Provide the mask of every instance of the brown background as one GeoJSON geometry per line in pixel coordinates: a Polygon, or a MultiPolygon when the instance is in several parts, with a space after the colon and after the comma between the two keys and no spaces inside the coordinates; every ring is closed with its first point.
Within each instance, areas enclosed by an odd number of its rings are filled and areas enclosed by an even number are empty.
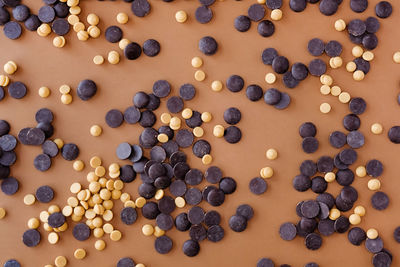
{"type": "MultiPolygon", "coordinates": [[[[143,55],[136,61],[121,60],[121,64],[96,66],[92,62],[93,55],[100,54],[106,56],[111,49],[119,50],[117,45],[106,42],[103,35],[99,38],[80,43],[72,31],[67,37],[67,44],[62,50],[52,47],[52,37],[44,38],[26,30],[18,41],[10,41],[0,34],[0,65],[10,60],[18,62],[19,70],[11,79],[26,82],[29,92],[23,100],[16,100],[7,96],[0,104],[0,117],[9,121],[15,136],[21,128],[35,125],[34,116],[37,109],[47,107],[55,112],[55,137],[78,144],[81,150],[80,158],[87,164],[91,156],[100,155],[107,166],[116,160],[115,148],[122,141],[135,143],[142,127],[125,124],[116,130],[106,127],[104,120],[105,112],[113,107],[123,110],[130,105],[133,94],[141,89],[150,92],[155,80],[164,79],[170,81],[175,94],[182,83],[192,82],[197,89],[197,96],[185,106],[201,111],[210,111],[214,117],[211,123],[204,126],[206,133],[205,138],[211,142],[214,163],[223,169],[224,175],[234,177],[238,183],[237,193],[227,197],[223,206],[216,209],[223,214],[222,226],[226,229],[226,236],[221,243],[201,242],[201,252],[195,259],[184,256],[181,250],[182,243],[188,239],[188,234],[172,230],[167,233],[174,241],[174,248],[168,255],[160,255],[154,251],[154,237],[144,237],[140,227],[148,221],[141,217],[133,226],[124,226],[117,217],[111,222],[124,233],[121,242],[112,242],[106,235],[107,248],[102,252],[93,250],[94,238],[84,242],[76,241],[71,234],[71,228],[62,234],[58,245],[50,245],[47,241],[47,233],[40,227],[43,241],[36,248],[26,248],[20,240],[29,218],[38,216],[49,205],[37,203],[30,207],[23,205],[23,196],[36,190],[39,186],[47,184],[55,188],[56,196],[52,204],[65,205],[71,183],[77,181],[86,184],[87,167],[81,174],[72,170],[72,164],[57,156],[50,171],[42,173],[33,168],[33,159],[41,150],[37,147],[17,146],[18,159],[11,172],[22,183],[19,192],[11,197],[2,194],[0,204],[9,213],[0,223],[0,264],[11,258],[17,258],[23,266],[42,266],[52,262],[57,255],[65,255],[72,266],[115,266],[120,257],[129,256],[148,266],[254,266],[260,257],[270,257],[278,264],[301,266],[310,261],[316,261],[322,266],[371,266],[372,255],[365,248],[352,246],[347,239],[347,234],[337,234],[323,238],[323,246],[317,251],[307,251],[300,236],[290,242],[281,240],[277,231],[281,223],[298,219],[294,211],[297,201],[317,196],[313,192],[299,193],[292,188],[291,183],[301,161],[335,153],[328,143],[328,134],[335,130],[344,130],[341,123],[343,116],[350,111],[333,96],[324,96],[319,93],[320,82],[313,76],[292,90],[283,87],[280,76],[274,86],[290,94],[293,101],[287,110],[279,111],[260,101],[252,104],[246,97],[244,91],[234,94],[226,89],[219,93],[212,92],[209,85],[215,79],[225,80],[230,74],[238,74],[244,77],[246,84],[257,83],[265,89],[271,87],[264,82],[264,75],[272,69],[260,63],[260,55],[263,48],[274,47],[292,63],[296,61],[309,62],[312,58],[306,51],[307,41],[315,36],[326,40],[339,40],[344,46],[343,57],[345,62],[351,60],[351,46],[346,33],[334,31],[333,24],[336,19],[365,18],[373,14],[376,1],[372,1],[364,14],[352,13],[347,0],[341,5],[337,14],[331,17],[321,16],[317,5],[309,5],[303,13],[295,13],[289,10],[288,1],[284,1],[284,19],[275,23],[276,31],[272,38],[263,38],[257,34],[255,22],[247,33],[239,33],[232,26],[235,16],[247,13],[248,6],[255,1],[228,1],[215,3],[212,7],[214,17],[211,24],[201,25],[195,21],[194,14],[199,2],[178,0],[171,3],[153,0],[151,14],[141,20],[131,14],[130,5],[122,2],[100,2],[92,0],[82,2],[81,21],[92,11],[101,17],[100,27],[103,32],[108,25],[116,24],[115,15],[122,10],[130,15],[129,24],[121,26],[124,36],[141,44],[150,37],[159,40],[162,48],[160,55],[152,59],[143,55]],[[243,137],[240,143],[232,145],[211,135],[213,125],[223,123],[222,111],[231,106],[238,107],[242,112],[242,120],[238,126],[242,129],[243,137]],[[305,121],[312,121],[317,125],[320,148],[314,155],[307,155],[301,150],[298,126],[305,121]],[[244,233],[235,233],[229,229],[227,222],[237,206],[246,202],[255,208],[255,215],[244,233]],[[275,169],[275,176],[268,181],[269,188],[266,194],[259,196],[252,195],[248,189],[248,181],[259,174],[259,169],[269,165],[275,169]],[[98,95],[88,102],[80,101],[74,90],[81,79],[92,78],[98,85],[98,95]],[[214,36],[220,45],[216,55],[209,57],[202,55],[197,48],[198,39],[206,35],[214,36]],[[195,71],[190,64],[192,56],[201,56],[204,60],[203,70],[208,74],[204,82],[196,82],[193,77],[195,71]],[[61,105],[58,87],[67,83],[74,89],[72,105],[61,105]],[[96,139],[89,134],[89,127],[93,124],[102,124],[105,133],[96,139]],[[175,22],[174,15],[177,10],[186,10],[190,17],[184,25],[175,22]],[[279,150],[279,157],[275,162],[265,159],[265,151],[271,146],[279,150]],[[53,90],[49,99],[42,99],[36,94],[39,86],[47,86],[53,90]],[[81,247],[88,251],[87,259],[81,261],[73,259],[73,250],[81,247]],[[332,111],[325,115],[319,112],[319,106],[323,101],[332,104],[332,111]]],[[[399,1],[393,1],[394,13],[389,19],[381,20],[381,28],[377,34],[380,42],[370,72],[362,82],[355,82],[345,69],[329,70],[337,85],[354,96],[363,96],[369,105],[362,117],[361,131],[366,135],[366,145],[359,150],[359,159],[352,169],[375,157],[384,163],[385,168],[382,178],[382,190],[389,194],[391,202],[386,211],[375,211],[369,201],[372,192],[367,189],[368,178],[356,178],[354,185],[361,193],[357,204],[365,205],[367,212],[360,226],[365,229],[376,227],[386,246],[395,255],[393,266],[399,266],[398,249],[392,235],[394,228],[400,224],[399,215],[395,207],[399,202],[398,185],[399,148],[387,140],[387,129],[400,122],[396,97],[399,90],[399,65],[393,64],[392,55],[398,49],[400,16],[396,15],[399,1]],[[369,128],[373,122],[380,122],[384,127],[384,134],[377,136],[371,134],[369,128]]],[[[140,178],[126,186],[126,191],[136,197],[140,178]]],[[[198,158],[189,159],[191,166],[206,170],[198,158]]],[[[36,12],[42,1],[24,1],[36,12]]],[[[339,186],[330,183],[328,191],[337,195],[339,186]]],[[[156,115],[166,110],[164,101],[156,115]]],[[[208,211],[211,207],[206,203],[201,204],[208,211]]],[[[121,209],[118,202],[115,214],[121,209]]]]}

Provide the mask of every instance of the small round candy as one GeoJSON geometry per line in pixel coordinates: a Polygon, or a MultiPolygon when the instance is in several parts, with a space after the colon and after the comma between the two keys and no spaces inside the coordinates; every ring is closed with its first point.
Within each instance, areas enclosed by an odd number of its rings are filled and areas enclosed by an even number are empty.
{"type": "Polygon", "coordinates": [[[271,148],[267,150],[266,153],[266,157],[271,160],[273,160],[277,158],[278,156],[278,152],[273,148],[271,148]]]}
{"type": "Polygon", "coordinates": [[[367,230],[367,234],[366,232],[368,238],[371,239],[376,239],[378,236],[379,235],[377,230],[373,228],[371,228],[367,230]]]}
{"type": "Polygon", "coordinates": [[[43,87],[45,86],[41,87],[40,87],[38,91],[39,96],[43,98],[47,98],[50,94],[50,89],[47,87],[43,87]]]}
{"type": "Polygon", "coordinates": [[[371,132],[374,134],[381,134],[383,132],[383,128],[381,124],[377,123],[375,123],[371,125],[371,132]]]}
{"type": "Polygon", "coordinates": [[[129,18],[127,14],[122,12],[120,12],[119,14],[118,12],[116,19],[118,23],[122,24],[126,24],[128,22],[129,18]]]}
{"type": "Polygon", "coordinates": [[[101,135],[102,134],[102,130],[101,126],[97,125],[94,125],[90,127],[90,134],[95,137],[97,137],[101,135]]]}
{"type": "Polygon", "coordinates": [[[175,17],[176,21],[180,23],[184,23],[187,19],[187,13],[185,11],[181,10],[179,12],[178,10],[175,14],[175,17]]]}

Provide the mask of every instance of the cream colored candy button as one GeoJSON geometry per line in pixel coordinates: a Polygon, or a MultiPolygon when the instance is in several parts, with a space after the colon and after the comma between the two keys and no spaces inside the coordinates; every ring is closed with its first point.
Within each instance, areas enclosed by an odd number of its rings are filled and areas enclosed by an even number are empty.
{"type": "Polygon", "coordinates": [[[144,224],[146,225],[143,225],[142,229],[142,233],[146,236],[150,236],[154,233],[154,229],[152,225],[148,224],[144,224]]]}
{"type": "Polygon", "coordinates": [[[320,106],[320,111],[325,114],[330,112],[331,111],[331,107],[329,103],[322,103],[320,106]]]}
{"type": "Polygon", "coordinates": [[[25,205],[33,205],[35,203],[36,199],[34,195],[32,194],[28,194],[26,195],[25,195],[23,200],[25,205]]]}
{"type": "Polygon", "coordinates": [[[62,103],[66,105],[71,104],[72,102],[72,95],[68,94],[64,94],[60,96],[62,97],[60,98],[62,103]]]}
{"type": "Polygon", "coordinates": [[[136,207],[141,208],[145,205],[143,204],[146,204],[146,199],[142,197],[140,197],[136,199],[135,202],[136,207]]]}
{"type": "Polygon", "coordinates": [[[367,61],[372,61],[374,59],[374,55],[373,52],[369,51],[367,51],[363,53],[362,58],[367,61]]]}
{"type": "Polygon", "coordinates": [[[211,85],[211,89],[216,92],[218,92],[222,90],[223,86],[222,82],[218,80],[216,80],[212,82],[211,85]]]}
{"type": "Polygon", "coordinates": [[[266,167],[262,168],[260,172],[260,176],[263,178],[270,178],[272,177],[274,173],[272,168],[270,167],[266,167]]]}
{"type": "Polygon", "coordinates": [[[36,218],[30,218],[27,223],[28,228],[31,229],[37,229],[39,227],[40,223],[40,221],[36,218]]]}
{"type": "Polygon", "coordinates": [[[111,64],[118,64],[120,60],[120,54],[119,56],[118,52],[114,51],[110,51],[108,55],[108,62],[111,64]]]}
{"type": "Polygon", "coordinates": [[[342,103],[347,103],[349,102],[351,98],[350,94],[346,92],[341,92],[343,93],[340,93],[338,97],[339,97],[339,101],[342,103]]]}
{"type": "Polygon", "coordinates": [[[77,248],[74,252],[74,256],[75,258],[80,260],[85,258],[86,256],[86,251],[84,249],[80,248],[78,250],[77,248]]]}
{"type": "Polygon", "coordinates": [[[356,69],[356,64],[352,61],[351,61],[347,63],[346,66],[346,70],[349,72],[354,72],[356,69]]]}
{"type": "Polygon", "coordinates": [[[99,65],[103,64],[104,62],[104,57],[100,55],[95,55],[97,56],[94,56],[93,60],[94,64],[99,65]]]}
{"type": "Polygon", "coordinates": [[[75,15],[69,15],[67,19],[70,25],[75,25],[78,21],[79,23],[79,17],[75,15]]]}
{"type": "Polygon", "coordinates": [[[169,124],[171,120],[171,115],[168,113],[162,113],[160,117],[161,122],[165,124],[169,124]]]}
{"type": "Polygon", "coordinates": [[[353,78],[354,80],[359,81],[363,80],[365,76],[364,72],[360,70],[356,70],[353,74],[353,78]]]}
{"type": "Polygon", "coordinates": [[[363,206],[359,205],[360,206],[356,206],[354,209],[354,213],[359,215],[360,216],[364,216],[366,212],[365,208],[363,206]]]}
{"type": "Polygon", "coordinates": [[[379,180],[377,179],[370,179],[368,182],[368,189],[372,190],[373,191],[379,190],[381,186],[381,184],[379,180]]]}
{"type": "Polygon", "coordinates": [[[208,165],[211,164],[213,159],[211,155],[209,154],[205,154],[202,158],[202,162],[204,165],[208,165]]]}
{"type": "Polygon", "coordinates": [[[100,251],[105,249],[106,245],[106,243],[102,240],[97,240],[94,245],[95,247],[95,249],[100,251]]]}
{"type": "Polygon", "coordinates": [[[202,66],[203,62],[201,58],[199,57],[193,57],[191,61],[191,65],[195,68],[198,68],[202,66]]]}
{"type": "Polygon", "coordinates": [[[365,177],[366,175],[366,168],[363,166],[358,166],[356,169],[356,175],[359,177],[365,177]]]}
{"type": "Polygon", "coordinates": [[[83,30],[82,30],[78,32],[77,31],[77,36],[80,41],[87,41],[89,37],[89,36],[88,32],[87,32],[83,30]]]}
{"type": "Polygon", "coordinates": [[[339,96],[341,93],[341,88],[338,86],[332,86],[330,92],[333,96],[339,96]]]}
{"type": "Polygon", "coordinates": [[[95,26],[92,25],[87,28],[87,33],[90,37],[94,38],[98,38],[99,37],[101,33],[100,29],[96,26],[95,26]]]}
{"type": "Polygon", "coordinates": [[[101,126],[97,125],[92,125],[94,126],[91,126],[90,130],[90,134],[95,137],[97,137],[101,135],[102,134],[102,130],[101,126]]]}
{"type": "Polygon", "coordinates": [[[175,199],[175,205],[179,208],[183,208],[186,204],[186,202],[184,198],[182,197],[178,197],[176,198],[175,199]]]}
{"type": "Polygon", "coordinates": [[[92,14],[88,14],[87,18],[87,22],[91,25],[96,26],[99,22],[99,18],[96,14],[90,13],[92,14]]]}
{"type": "Polygon", "coordinates": [[[85,30],[85,26],[82,22],[78,22],[73,25],[73,29],[77,34],[77,32],[85,30]]]}
{"type": "Polygon", "coordinates": [[[194,128],[193,131],[194,136],[198,137],[202,137],[204,135],[204,131],[202,127],[197,126],[197,127],[194,128]]]}
{"type": "Polygon", "coordinates": [[[51,244],[56,244],[58,242],[59,238],[58,234],[54,232],[50,232],[52,233],[49,233],[48,238],[48,242],[51,244]]]}
{"type": "Polygon", "coordinates": [[[128,22],[129,18],[127,14],[122,12],[120,13],[118,13],[116,18],[118,23],[122,24],[126,24],[128,22]]]}
{"type": "Polygon", "coordinates": [[[338,209],[334,208],[333,207],[330,211],[329,217],[331,220],[335,220],[340,217],[340,211],[338,209]]]}
{"type": "Polygon", "coordinates": [[[182,11],[177,11],[175,14],[175,18],[177,22],[182,23],[184,23],[187,19],[187,13],[185,11],[181,10],[182,11]]]}
{"type": "Polygon", "coordinates": [[[352,55],[355,57],[361,57],[364,51],[363,50],[360,46],[357,45],[353,47],[352,50],[352,55]]]}
{"type": "Polygon", "coordinates": [[[371,131],[373,134],[377,134],[377,135],[382,133],[383,132],[383,128],[381,124],[377,123],[375,123],[371,125],[371,131]]]}
{"type": "Polygon", "coordinates": [[[56,256],[55,262],[55,266],[58,267],[63,267],[67,265],[67,261],[66,257],[62,256],[58,256],[57,258],[56,256]]]}
{"type": "Polygon", "coordinates": [[[197,70],[194,75],[196,81],[204,81],[206,77],[206,73],[205,75],[204,71],[201,70],[197,70]]]}
{"type": "Polygon", "coordinates": [[[3,219],[6,215],[6,210],[4,208],[0,208],[0,219],[3,219]]]}
{"type": "Polygon", "coordinates": [[[124,50],[126,46],[130,43],[132,42],[128,39],[124,38],[120,40],[118,46],[119,44],[119,48],[122,50],[124,50]]]}
{"type": "Polygon", "coordinates": [[[165,231],[161,229],[157,226],[155,226],[154,229],[154,236],[159,237],[164,235],[165,233],[165,231]]]}
{"type": "Polygon", "coordinates": [[[73,165],[73,169],[76,171],[82,171],[84,169],[85,165],[82,160],[77,160],[75,161],[74,161],[73,165]]]}
{"type": "Polygon", "coordinates": [[[215,127],[214,125],[213,134],[216,137],[223,137],[224,135],[224,127],[221,125],[216,125],[215,127]]]}
{"type": "Polygon", "coordinates": [[[334,172],[329,172],[325,174],[324,178],[326,182],[333,182],[336,178],[336,176],[334,172]]]}
{"type": "Polygon", "coordinates": [[[334,24],[334,28],[338,31],[342,31],[345,30],[346,26],[346,24],[344,20],[343,19],[339,19],[337,20],[336,20],[334,24]]]}
{"type": "Polygon", "coordinates": [[[361,219],[360,215],[356,214],[351,214],[349,217],[349,222],[353,225],[357,225],[361,223],[361,219]]]}
{"type": "Polygon", "coordinates": [[[282,11],[279,9],[275,9],[271,11],[271,15],[270,15],[272,20],[277,21],[281,20],[283,15],[282,11]]]}
{"type": "Polygon", "coordinates": [[[182,112],[182,117],[185,119],[190,119],[192,117],[193,113],[193,111],[189,108],[185,108],[182,112]]]}
{"type": "Polygon", "coordinates": [[[398,51],[394,53],[393,56],[393,60],[394,62],[399,64],[400,62],[400,51],[398,51]]]}
{"type": "Polygon", "coordinates": [[[38,91],[39,96],[43,98],[47,98],[50,94],[50,89],[46,87],[42,86],[44,87],[40,87],[38,91]]]}
{"type": "Polygon", "coordinates": [[[275,83],[276,79],[276,75],[272,73],[267,73],[265,77],[265,81],[269,84],[271,84],[275,83]]]}
{"type": "Polygon", "coordinates": [[[212,120],[212,116],[210,112],[204,112],[201,114],[201,118],[203,122],[210,122],[212,120]]]}
{"type": "Polygon", "coordinates": [[[275,149],[271,148],[266,151],[266,155],[267,159],[274,160],[278,157],[278,153],[275,149]]]}
{"type": "Polygon", "coordinates": [[[331,90],[330,86],[326,85],[322,85],[320,88],[320,93],[323,95],[328,95],[331,91],[331,90]]]}
{"type": "Polygon", "coordinates": [[[376,239],[378,236],[379,235],[377,230],[373,228],[371,228],[367,230],[367,234],[366,232],[368,238],[371,239],[376,239]]]}
{"type": "Polygon", "coordinates": [[[157,139],[159,142],[164,143],[168,142],[169,138],[168,137],[165,133],[160,133],[162,134],[158,134],[157,139]]]}
{"type": "Polygon", "coordinates": [[[53,41],[53,45],[58,48],[60,48],[64,47],[64,46],[66,42],[64,37],[62,36],[58,36],[54,38],[53,41]]]}

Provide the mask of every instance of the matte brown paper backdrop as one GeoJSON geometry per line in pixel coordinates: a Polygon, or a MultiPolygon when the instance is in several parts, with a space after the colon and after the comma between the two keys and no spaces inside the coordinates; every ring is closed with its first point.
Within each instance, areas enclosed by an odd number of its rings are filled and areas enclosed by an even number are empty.
{"type": "MultiPolygon", "coordinates": [[[[352,246],[347,239],[347,233],[323,237],[323,246],[317,251],[308,251],[301,236],[290,242],[281,240],[278,233],[280,225],[286,221],[297,222],[295,207],[298,201],[317,197],[313,192],[300,193],[295,191],[291,184],[302,160],[338,153],[328,143],[329,132],[343,130],[342,117],[350,112],[346,104],[341,104],[336,97],[320,95],[318,78],[311,76],[294,89],[284,88],[280,74],[276,84],[269,86],[264,81],[265,74],[272,71],[271,67],[263,65],[260,58],[261,52],[268,47],[274,47],[292,63],[299,61],[307,63],[313,58],[307,51],[307,41],[317,36],[325,41],[338,40],[344,45],[342,56],[345,62],[351,61],[351,45],[346,33],[334,31],[333,24],[338,19],[366,18],[374,13],[375,1],[370,1],[367,11],[359,15],[350,10],[349,1],[345,0],[336,15],[329,17],[323,16],[316,5],[309,4],[304,12],[295,14],[284,0],[283,20],[275,22],[276,32],[271,38],[262,38],[257,32],[257,24],[253,22],[248,32],[240,33],[233,28],[234,17],[247,13],[248,6],[256,1],[218,1],[211,7],[215,16],[209,24],[202,25],[195,21],[194,12],[199,5],[198,1],[177,0],[171,3],[153,0],[150,14],[142,19],[132,15],[129,4],[122,2],[83,0],[80,19],[85,22],[87,13],[96,13],[100,18],[101,38],[80,42],[72,30],[66,37],[67,44],[62,50],[52,46],[52,37],[44,38],[25,30],[20,40],[10,41],[0,34],[0,65],[12,59],[20,66],[17,72],[10,80],[26,82],[29,92],[21,101],[7,97],[0,103],[0,118],[10,122],[12,135],[16,135],[21,128],[35,125],[34,113],[41,107],[51,108],[55,115],[55,132],[53,137],[76,143],[81,151],[79,158],[85,161],[86,167],[83,172],[74,172],[71,163],[57,156],[50,170],[42,173],[33,168],[33,160],[42,148],[17,145],[18,159],[11,172],[21,183],[19,192],[12,197],[0,194],[0,206],[5,208],[8,214],[0,223],[0,263],[15,257],[24,266],[43,266],[54,262],[56,256],[63,255],[68,258],[69,266],[115,266],[119,258],[128,256],[149,267],[170,266],[255,266],[260,257],[271,257],[277,265],[286,263],[297,267],[313,260],[324,267],[345,266],[371,266],[372,255],[365,248],[352,246]],[[79,182],[87,186],[86,175],[91,169],[88,160],[98,154],[106,166],[115,161],[122,165],[127,163],[116,159],[115,150],[120,142],[138,143],[138,136],[142,128],[137,125],[123,124],[120,128],[112,129],[105,124],[104,117],[109,109],[116,108],[122,111],[131,104],[134,93],[140,90],[151,92],[153,83],[159,79],[169,80],[175,95],[183,83],[193,83],[197,90],[196,97],[184,105],[201,112],[208,111],[213,114],[212,122],[204,125],[205,137],[212,145],[213,164],[222,168],[224,176],[233,176],[238,183],[237,192],[227,197],[223,206],[215,208],[222,214],[222,225],[225,230],[225,238],[219,243],[202,241],[200,254],[193,258],[186,257],[181,250],[182,244],[190,236],[174,229],[166,233],[174,240],[174,248],[168,255],[159,255],[154,248],[155,237],[145,237],[141,231],[142,224],[151,223],[140,215],[135,225],[124,226],[119,219],[120,201],[115,201],[113,225],[124,234],[120,242],[113,242],[105,235],[106,249],[100,252],[94,249],[95,237],[81,243],[73,238],[71,231],[74,224],[68,218],[69,230],[60,234],[59,244],[50,245],[41,224],[42,243],[34,248],[25,247],[21,240],[29,218],[39,216],[40,211],[47,210],[49,204],[36,203],[29,207],[23,204],[24,195],[34,192],[40,185],[50,185],[57,194],[51,204],[65,205],[71,183],[79,182]],[[121,60],[120,64],[95,66],[91,60],[98,54],[107,55],[110,50],[120,51],[117,44],[109,44],[104,37],[105,28],[116,24],[117,12],[127,12],[130,18],[128,24],[120,26],[124,32],[124,37],[141,44],[147,39],[154,38],[161,43],[161,53],[153,59],[143,55],[136,61],[121,60]],[[275,87],[291,95],[292,101],[288,109],[279,111],[261,101],[253,103],[246,98],[244,90],[235,94],[225,88],[218,93],[212,91],[209,86],[214,79],[225,81],[232,74],[242,75],[246,85],[257,83],[265,89],[275,87]],[[214,124],[224,124],[223,111],[231,106],[239,108],[243,114],[239,126],[244,136],[238,144],[233,145],[211,135],[214,124]],[[316,153],[307,156],[301,149],[301,138],[298,134],[298,126],[305,121],[314,121],[318,129],[317,136],[321,146],[316,153]],[[229,229],[228,221],[238,204],[249,203],[256,211],[245,232],[237,234],[229,229]],[[250,179],[259,175],[259,170],[266,166],[274,167],[275,174],[268,182],[268,191],[260,196],[252,195],[247,187],[250,179]],[[74,92],[80,80],[94,79],[98,86],[98,94],[88,102],[81,101],[74,92]],[[205,35],[213,36],[219,44],[218,52],[213,56],[203,56],[198,49],[198,40],[205,35]],[[207,77],[204,82],[196,82],[193,77],[195,70],[190,63],[193,56],[202,56],[207,77]],[[62,105],[58,89],[61,84],[69,84],[73,89],[73,101],[71,105],[62,105]],[[176,22],[174,16],[177,10],[185,10],[190,17],[183,25],[176,22]],[[100,124],[103,128],[103,135],[95,138],[88,133],[92,124],[100,124]],[[41,99],[36,92],[40,86],[48,86],[52,90],[50,98],[41,99]],[[89,253],[83,261],[74,260],[73,253],[76,248],[84,248],[89,253]],[[277,149],[279,156],[275,161],[266,160],[265,151],[271,147],[277,149]],[[330,103],[333,110],[328,114],[320,114],[319,107],[322,102],[330,103]]],[[[392,55],[399,47],[399,1],[392,1],[394,12],[389,19],[380,19],[381,27],[377,34],[379,42],[370,71],[363,82],[355,82],[344,67],[329,71],[336,84],[353,96],[362,96],[367,102],[367,111],[360,116],[362,121],[361,129],[366,139],[366,146],[357,150],[359,157],[352,169],[373,158],[381,160],[384,165],[381,190],[390,195],[390,206],[384,211],[374,210],[369,202],[372,192],[367,189],[368,178],[356,178],[353,185],[360,192],[356,205],[364,205],[367,211],[359,226],[365,229],[376,227],[387,248],[394,254],[393,266],[400,266],[399,245],[393,239],[393,231],[400,223],[400,216],[396,205],[400,202],[398,172],[400,146],[388,142],[387,131],[392,125],[400,125],[399,108],[396,99],[399,88],[400,65],[393,64],[392,55]],[[384,133],[378,136],[370,134],[370,125],[376,121],[384,125],[384,133]]],[[[124,190],[136,198],[140,180],[139,175],[134,182],[126,185],[124,190]]],[[[184,150],[190,155],[189,164],[205,171],[200,159],[194,157],[189,149],[184,150]]],[[[24,1],[36,14],[43,1],[24,1]]],[[[331,183],[327,191],[337,195],[340,188],[336,183],[331,183]]],[[[156,112],[157,116],[166,110],[165,100],[156,112]]],[[[207,203],[201,203],[205,210],[215,209],[207,203]]],[[[174,216],[188,208],[174,210],[174,216]]]]}

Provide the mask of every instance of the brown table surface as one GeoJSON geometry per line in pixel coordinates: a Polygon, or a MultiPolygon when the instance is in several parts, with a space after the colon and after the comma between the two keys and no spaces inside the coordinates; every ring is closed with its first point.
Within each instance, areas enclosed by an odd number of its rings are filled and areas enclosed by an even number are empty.
{"type": "MultiPolygon", "coordinates": [[[[279,226],[286,221],[296,222],[295,206],[298,201],[317,197],[313,192],[300,193],[294,190],[291,184],[301,161],[338,153],[328,143],[329,132],[343,130],[342,117],[350,112],[346,104],[341,104],[336,97],[320,95],[318,78],[310,77],[293,90],[285,88],[279,75],[276,85],[266,85],[264,75],[273,69],[261,63],[260,54],[266,47],[275,47],[293,63],[297,61],[308,62],[313,58],[306,50],[308,40],[317,36],[325,41],[338,40],[344,45],[342,56],[345,62],[352,60],[351,50],[352,46],[345,32],[335,32],[333,25],[336,19],[366,18],[374,14],[374,6],[379,1],[369,1],[369,8],[362,14],[353,13],[349,7],[349,0],[345,0],[335,15],[328,17],[319,13],[317,5],[309,5],[303,13],[295,13],[288,8],[288,1],[284,1],[283,20],[275,22],[276,32],[271,38],[263,38],[258,35],[255,22],[247,33],[239,33],[232,27],[235,16],[247,13],[248,6],[255,1],[233,1],[217,2],[211,7],[215,16],[211,23],[203,25],[196,22],[193,16],[199,2],[178,0],[171,3],[152,0],[152,11],[145,19],[132,16],[129,3],[87,0],[81,2],[82,12],[80,19],[84,21],[88,13],[97,13],[101,20],[99,26],[103,32],[108,25],[116,24],[116,13],[123,12],[129,13],[130,23],[121,26],[125,37],[141,44],[150,37],[159,40],[162,50],[155,59],[142,55],[136,62],[122,59],[118,65],[105,64],[101,66],[94,65],[91,58],[98,54],[105,56],[112,49],[121,52],[116,44],[108,43],[103,36],[81,43],[72,31],[66,38],[68,43],[62,50],[52,46],[52,37],[42,38],[34,32],[25,31],[18,41],[10,41],[0,34],[0,65],[10,60],[17,62],[20,69],[10,79],[27,83],[28,95],[20,101],[7,96],[0,104],[0,118],[10,121],[12,134],[16,135],[22,127],[35,126],[34,114],[39,108],[46,107],[54,111],[55,137],[78,144],[81,151],[79,158],[85,161],[87,167],[80,173],[72,170],[72,163],[57,156],[50,170],[42,173],[33,168],[33,159],[41,151],[40,147],[17,146],[18,159],[11,172],[20,182],[20,190],[13,196],[1,195],[0,204],[9,213],[0,223],[0,264],[11,258],[17,258],[23,266],[43,266],[54,262],[56,256],[63,255],[68,258],[69,266],[115,266],[119,258],[129,256],[149,267],[163,266],[255,266],[260,257],[271,257],[277,265],[286,263],[296,267],[314,260],[323,267],[344,266],[371,266],[372,255],[363,246],[355,247],[348,242],[346,233],[323,237],[323,246],[317,251],[306,250],[301,236],[290,242],[281,240],[278,233],[279,226]],[[94,155],[99,155],[107,167],[111,162],[127,163],[116,159],[115,150],[119,142],[137,143],[141,126],[125,124],[116,129],[109,128],[104,121],[105,112],[113,108],[123,110],[132,104],[132,95],[141,89],[151,93],[153,83],[159,79],[168,79],[176,95],[181,84],[189,82],[194,84],[197,90],[196,97],[184,105],[201,112],[208,111],[213,114],[213,120],[204,126],[206,139],[212,143],[213,164],[220,166],[224,175],[234,177],[238,184],[237,192],[228,196],[222,206],[216,208],[222,215],[225,238],[219,243],[202,241],[200,254],[194,258],[185,257],[181,249],[183,242],[189,238],[187,232],[178,232],[175,228],[166,234],[174,240],[174,248],[168,255],[160,255],[154,251],[154,237],[145,237],[141,232],[142,225],[149,222],[141,216],[133,226],[123,225],[117,215],[112,222],[123,234],[123,238],[117,243],[104,236],[108,248],[101,252],[94,249],[95,237],[81,243],[71,236],[72,222],[68,219],[70,228],[61,234],[59,243],[53,246],[47,242],[47,233],[40,227],[42,242],[35,248],[25,247],[21,241],[22,234],[27,228],[27,220],[48,208],[48,204],[36,203],[32,206],[24,206],[23,196],[33,192],[41,185],[51,185],[57,194],[51,204],[65,205],[71,183],[78,181],[87,186],[86,173],[91,170],[88,161],[94,155]],[[290,94],[292,102],[288,109],[280,111],[266,105],[262,100],[254,103],[246,99],[245,90],[235,94],[226,89],[218,93],[211,91],[210,85],[213,80],[226,80],[233,73],[244,77],[246,85],[257,83],[265,89],[275,87],[290,94]],[[240,108],[243,120],[238,124],[244,136],[238,144],[233,145],[211,135],[214,124],[224,124],[223,111],[232,106],[240,108]],[[316,153],[309,155],[302,152],[298,126],[305,121],[312,121],[317,125],[320,147],[316,153]],[[244,233],[235,233],[228,228],[228,221],[238,205],[246,202],[255,208],[255,215],[244,233]],[[265,166],[274,167],[274,177],[268,181],[269,189],[264,195],[256,196],[249,192],[248,183],[265,166]],[[98,84],[98,94],[88,102],[80,101],[75,90],[79,80],[91,78],[98,84]],[[204,56],[198,49],[198,40],[207,34],[215,37],[220,46],[215,56],[204,56]],[[193,56],[201,56],[205,62],[202,68],[208,75],[204,82],[196,82],[193,77],[195,70],[190,63],[193,56]],[[57,87],[68,83],[73,89],[73,104],[62,105],[57,87]],[[174,15],[177,10],[185,10],[190,17],[185,24],[175,22],[174,15]],[[88,133],[92,124],[100,124],[104,131],[101,137],[94,138],[88,133]],[[82,262],[73,258],[75,248],[85,248],[89,254],[82,262]],[[41,99],[36,92],[40,86],[48,86],[52,91],[50,98],[41,99]],[[272,147],[278,149],[279,157],[276,161],[266,160],[265,151],[272,147]],[[322,102],[330,103],[333,110],[328,114],[322,114],[318,109],[322,102]]],[[[390,206],[384,211],[374,210],[369,202],[372,192],[367,189],[368,178],[356,178],[353,184],[360,194],[356,204],[365,205],[367,212],[359,226],[366,230],[371,227],[377,228],[388,249],[394,253],[393,266],[400,266],[398,255],[399,244],[393,240],[393,231],[400,223],[400,216],[395,207],[399,202],[398,185],[399,147],[388,141],[387,132],[390,127],[400,123],[399,108],[396,99],[399,89],[399,65],[393,64],[392,55],[399,47],[399,30],[400,18],[397,14],[400,2],[391,1],[395,10],[389,19],[380,19],[379,42],[370,72],[362,82],[356,82],[344,67],[328,71],[340,87],[354,96],[362,96],[369,103],[366,112],[360,116],[362,120],[361,130],[365,135],[366,145],[357,150],[359,157],[352,169],[374,158],[381,160],[385,168],[381,178],[383,191],[390,196],[390,206]],[[371,135],[370,126],[377,121],[385,127],[382,135],[371,135]]],[[[140,177],[126,186],[125,191],[136,197],[140,177]]],[[[206,167],[190,153],[190,149],[184,149],[190,154],[190,165],[205,171],[206,167]]],[[[42,1],[24,1],[36,13],[42,1]]],[[[327,190],[336,195],[341,188],[332,182],[327,190]]],[[[156,112],[158,116],[167,109],[163,100],[161,106],[156,112]]],[[[118,200],[113,212],[118,215],[121,205],[118,200]]],[[[208,203],[200,203],[207,210],[213,209],[208,203]]]]}

